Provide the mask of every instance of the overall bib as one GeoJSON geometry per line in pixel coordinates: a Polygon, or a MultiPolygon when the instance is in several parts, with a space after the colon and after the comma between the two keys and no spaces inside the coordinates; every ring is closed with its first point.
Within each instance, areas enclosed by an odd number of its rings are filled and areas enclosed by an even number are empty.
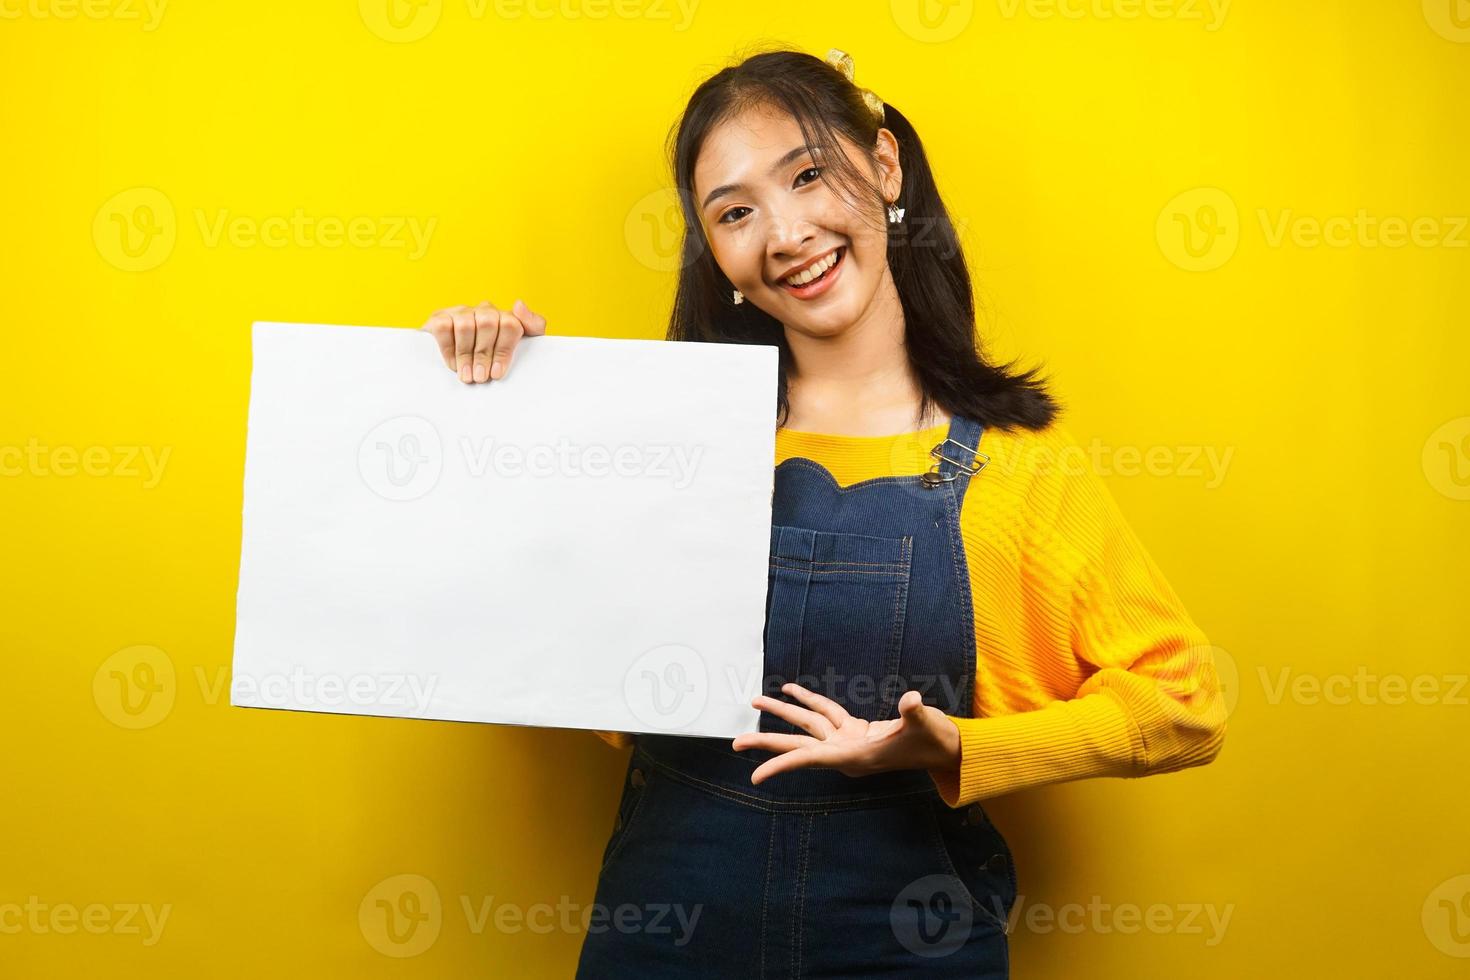
{"type": "MultiPolygon", "coordinates": [[[[816,978],[936,976],[1006,978],[1010,964],[1004,923],[1017,897],[1011,850],[980,804],[951,810],[925,770],[901,770],[854,778],[827,768],[800,768],[751,785],[750,774],[774,754],[755,748],[736,753],[728,740],[638,733],[598,880],[593,917],[581,951],[577,978],[816,978]]],[[[779,686],[794,680],[871,721],[896,718],[898,697],[911,688],[949,715],[971,716],[976,651],[970,584],[959,516],[982,430],[978,422],[954,416],[935,473],[875,478],[840,488],[829,471],[808,458],[790,457],[775,469],[762,693],[795,703],[779,686]]],[[[760,731],[805,732],[764,711],[760,731]]]]}

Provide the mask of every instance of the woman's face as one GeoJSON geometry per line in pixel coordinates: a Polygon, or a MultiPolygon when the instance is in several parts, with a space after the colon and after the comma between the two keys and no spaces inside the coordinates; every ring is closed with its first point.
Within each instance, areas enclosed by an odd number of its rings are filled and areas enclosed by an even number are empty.
{"type": "MultiPolygon", "coordinates": [[[[791,329],[819,337],[840,333],[859,320],[884,282],[889,282],[886,214],[872,205],[868,214],[856,213],[840,195],[837,184],[823,179],[824,161],[811,157],[794,118],[768,109],[756,109],[719,125],[706,139],[694,169],[694,202],[717,264],[744,297],[791,329]],[[834,261],[822,279],[795,286],[788,281],[792,273],[834,261]]],[[[889,202],[897,197],[901,181],[896,140],[886,128],[879,133],[877,172],[865,154],[841,140],[840,147],[859,172],[873,176],[889,202]]]]}

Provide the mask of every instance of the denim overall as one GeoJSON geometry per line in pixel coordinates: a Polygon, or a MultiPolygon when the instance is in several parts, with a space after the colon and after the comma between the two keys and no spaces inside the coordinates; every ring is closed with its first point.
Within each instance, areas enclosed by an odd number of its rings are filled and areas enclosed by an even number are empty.
{"type": "MultiPolygon", "coordinates": [[[[944,804],[926,770],[909,769],[853,778],[828,768],[799,768],[752,786],[750,774],[774,753],[730,748],[730,739],[637,734],[612,834],[606,845],[577,978],[815,978],[939,976],[1000,979],[1010,972],[1005,922],[1017,897],[1011,851],[979,803],[955,810],[944,804]]],[[[790,457],[775,469],[762,693],[795,703],[779,686],[792,680],[838,701],[851,714],[871,720],[896,718],[898,697],[911,688],[950,715],[971,716],[976,649],[971,594],[959,517],[968,482],[984,461],[975,459],[982,426],[955,415],[929,474],[872,478],[841,488],[827,469],[806,458],[790,457]]],[[[762,711],[760,731],[806,732],[762,711]]]]}

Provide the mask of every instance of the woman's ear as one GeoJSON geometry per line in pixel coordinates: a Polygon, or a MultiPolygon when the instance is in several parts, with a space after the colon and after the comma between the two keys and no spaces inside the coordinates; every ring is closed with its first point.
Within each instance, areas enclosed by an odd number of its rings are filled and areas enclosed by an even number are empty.
{"type": "Polygon", "coordinates": [[[899,145],[893,133],[885,127],[879,127],[874,151],[878,161],[880,186],[886,200],[893,201],[897,199],[902,187],[902,172],[899,160],[899,145]]]}

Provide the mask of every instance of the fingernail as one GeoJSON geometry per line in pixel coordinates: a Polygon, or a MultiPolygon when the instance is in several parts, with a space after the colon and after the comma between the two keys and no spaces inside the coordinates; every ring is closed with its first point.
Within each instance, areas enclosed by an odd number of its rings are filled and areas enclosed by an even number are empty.
{"type": "Polygon", "coordinates": [[[459,371],[459,377],[462,382],[467,382],[471,381],[470,365],[466,364],[461,367],[459,371]]]}
{"type": "Polygon", "coordinates": [[[484,364],[476,364],[474,367],[474,380],[481,383],[487,379],[487,370],[484,364]]]}
{"type": "Polygon", "coordinates": [[[497,361],[492,364],[490,371],[490,377],[497,380],[503,375],[504,371],[502,363],[497,361]]]}

